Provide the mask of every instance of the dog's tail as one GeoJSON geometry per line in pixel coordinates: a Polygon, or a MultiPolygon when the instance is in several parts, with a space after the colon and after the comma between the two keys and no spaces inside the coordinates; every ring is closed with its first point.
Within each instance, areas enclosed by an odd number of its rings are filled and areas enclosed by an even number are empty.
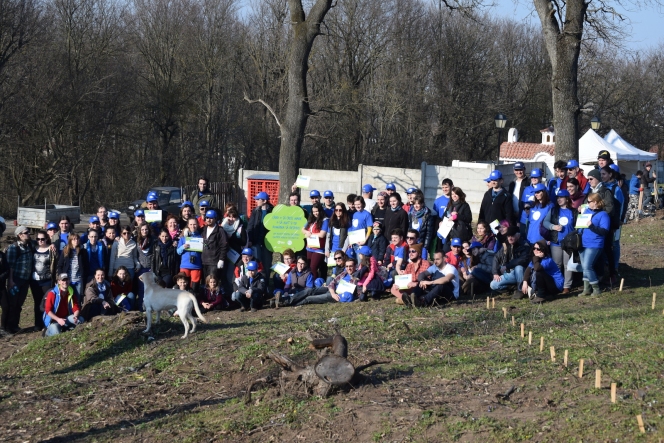
{"type": "Polygon", "coordinates": [[[187,292],[187,294],[192,301],[193,302],[193,306],[199,320],[205,323],[207,322],[205,318],[202,314],[199,308],[197,299],[196,299],[194,295],[189,292],[187,292]]]}

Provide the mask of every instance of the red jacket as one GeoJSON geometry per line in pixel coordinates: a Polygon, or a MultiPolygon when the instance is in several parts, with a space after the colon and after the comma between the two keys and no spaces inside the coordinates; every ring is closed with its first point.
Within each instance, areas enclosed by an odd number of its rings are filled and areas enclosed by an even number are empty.
{"type": "MultiPolygon", "coordinates": [[[[80,306],[76,295],[74,293],[72,296],[72,300],[71,313],[70,311],[70,307],[67,301],[67,295],[60,297],[60,302],[57,307],[54,313],[57,317],[65,319],[70,315],[71,315],[75,312],[80,311],[80,306]]],[[[46,316],[49,312],[53,312],[55,307],[56,293],[52,290],[48,292],[45,304],[45,312],[46,316]]]]}
{"type": "Polygon", "coordinates": [[[119,282],[117,278],[113,278],[111,282],[111,291],[114,298],[122,294],[126,295],[133,292],[133,287],[131,279],[123,283],[119,282]]]}

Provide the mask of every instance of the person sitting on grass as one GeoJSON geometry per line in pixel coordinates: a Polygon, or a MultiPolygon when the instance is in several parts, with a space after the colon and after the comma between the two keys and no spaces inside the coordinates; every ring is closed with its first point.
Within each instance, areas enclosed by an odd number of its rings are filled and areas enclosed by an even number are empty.
{"type": "Polygon", "coordinates": [[[472,242],[469,246],[468,250],[470,253],[470,262],[469,266],[461,267],[464,280],[462,289],[465,294],[471,294],[471,284],[475,293],[480,293],[487,289],[492,281],[492,268],[494,260],[494,252],[486,250],[480,242],[472,242]]]}
{"type": "Polygon", "coordinates": [[[125,312],[130,311],[134,307],[135,297],[133,290],[133,286],[132,279],[128,270],[125,266],[119,266],[111,280],[111,292],[113,296],[115,304],[125,312]]]}
{"type": "Polygon", "coordinates": [[[408,250],[408,255],[410,260],[403,275],[410,275],[411,278],[408,284],[408,287],[404,289],[400,289],[397,284],[394,284],[391,289],[391,293],[396,297],[396,304],[404,304],[403,296],[413,293],[419,284],[417,279],[418,275],[428,269],[431,265],[429,261],[421,258],[423,244],[410,244],[408,250]]]}
{"type": "Polygon", "coordinates": [[[227,300],[224,297],[223,289],[219,286],[219,282],[217,278],[214,274],[209,274],[205,280],[205,287],[201,289],[197,297],[200,308],[203,313],[214,310],[217,310],[229,307],[227,300]]]}
{"type": "Polygon", "coordinates": [[[385,289],[382,281],[378,273],[378,267],[376,259],[373,256],[370,247],[365,245],[358,249],[358,255],[360,266],[358,272],[357,270],[359,301],[368,301],[368,298],[379,299],[381,294],[385,289]]]}
{"type": "Polygon", "coordinates": [[[326,285],[329,285],[335,277],[345,270],[344,266],[346,261],[348,258],[346,254],[340,249],[335,251],[334,252],[333,257],[335,261],[335,265],[330,269],[331,275],[327,278],[326,285]]]}
{"type": "Polygon", "coordinates": [[[563,288],[564,278],[558,266],[551,257],[549,246],[545,240],[539,240],[533,245],[532,252],[532,260],[526,268],[524,274],[524,279],[521,289],[522,293],[530,297],[532,303],[542,303],[552,296],[559,293],[563,288]]]}
{"type": "Polygon", "coordinates": [[[342,279],[351,284],[357,284],[356,271],[356,263],[353,258],[347,257],[344,264],[344,270],[337,275],[327,287],[308,288],[294,295],[291,304],[293,306],[299,306],[307,304],[319,304],[337,302],[353,302],[356,298],[356,294],[359,290],[359,284],[353,293],[347,292],[338,293],[337,289],[342,279]]]}
{"type": "Polygon", "coordinates": [[[524,269],[529,261],[530,255],[530,245],[521,239],[519,229],[514,226],[510,226],[506,232],[506,241],[500,250],[495,254],[492,268],[493,280],[490,284],[490,288],[495,291],[503,291],[512,286],[516,286],[512,299],[519,299],[524,298],[521,289],[524,269]]]}
{"type": "Polygon", "coordinates": [[[437,251],[434,255],[434,263],[426,270],[417,276],[419,284],[418,290],[414,291],[410,297],[404,297],[403,300],[406,305],[418,307],[432,306],[435,302],[443,304],[451,302],[459,298],[459,274],[456,268],[446,262],[446,258],[442,251],[437,251]]]}
{"type": "Polygon", "coordinates": [[[446,253],[446,262],[453,266],[459,270],[461,264],[465,261],[466,257],[463,251],[463,241],[459,238],[452,238],[450,242],[450,246],[451,250],[446,253]]]}
{"type": "Polygon", "coordinates": [[[115,303],[111,288],[111,284],[106,280],[106,275],[104,270],[100,268],[95,270],[94,278],[86,285],[84,297],[81,311],[81,315],[86,321],[90,321],[94,317],[102,315],[116,315],[120,310],[115,303]]]}
{"type": "Polygon", "coordinates": [[[83,318],[79,316],[80,312],[80,307],[76,293],[74,289],[69,283],[69,276],[65,273],[60,273],[57,279],[57,285],[47,293],[43,318],[45,327],[44,336],[49,337],[73,329],[84,322],[83,318]]]}
{"type": "Polygon", "coordinates": [[[284,304],[288,305],[291,304],[291,297],[299,292],[308,288],[314,288],[314,280],[311,272],[308,267],[305,257],[301,256],[297,258],[296,267],[293,271],[289,272],[284,288],[284,295],[288,294],[288,296],[284,297],[284,304]]]}
{"type": "Polygon", "coordinates": [[[250,309],[252,313],[255,312],[262,307],[263,301],[267,293],[267,285],[265,277],[259,270],[259,264],[255,261],[250,261],[247,265],[247,273],[241,277],[238,283],[238,290],[233,294],[239,294],[239,296],[233,299],[241,304],[240,312],[244,312],[250,309]]]}
{"type": "Polygon", "coordinates": [[[496,239],[494,235],[491,230],[490,226],[487,222],[483,221],[478,221],[476,228],[476,234],[472,238],[470,242],[478,242],[482,244],[482,247],[486,249],[486,250],[495,251],[496,239]]]}
{"type": "Polygon", "coordinates": [[[378,221],[374,221],[373,226],[372,232],[366,245],[370,248],[371,252],[371,256],[376,260],[378,266],[382,266],[388,244],[388,240],[383,234],[383,224],[378,221]]]}

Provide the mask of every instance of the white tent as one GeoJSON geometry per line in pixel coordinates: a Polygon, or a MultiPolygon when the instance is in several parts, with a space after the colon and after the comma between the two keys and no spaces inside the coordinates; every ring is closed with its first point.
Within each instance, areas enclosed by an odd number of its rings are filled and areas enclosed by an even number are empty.
{"type": "Polygon", "coordinates": [[[630,158],[624,158],[630,155],[628,151],[623,148],[614,145],[606,141],[590,128],[579,140],[579,164],[596,164],[598,153],[603,150],[608,150],[613,160],[633,160],[630,158]]]}
{"type": "MultiPolygon", "coordinates": [[[[637,148],[632,145],[621,137],[615,130],[611,129],[611,130],[604,138],[604,140],[616,147],[626,150],[632,153],[631,156],[633,158],[622,158],[624,160],[643,161],[652,161],[657,160],[657,154],[644,151],[637,148]]],[[[621,159],[619,156],[617,160],[621,159]]]]}

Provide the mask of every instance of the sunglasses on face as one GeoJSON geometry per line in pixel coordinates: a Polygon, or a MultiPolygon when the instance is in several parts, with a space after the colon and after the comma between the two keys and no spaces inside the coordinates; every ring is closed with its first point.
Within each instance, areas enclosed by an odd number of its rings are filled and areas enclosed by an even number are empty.
{"type": "Polygon", "coordinates": [[[335,209],[335,212],[343,212],[343,210],[341,209],[335,209]]]}
{"type": "Polygon", "coordinates": [[[416,250],[409,250],[409,253],[418,253],[418,251],[416,250]]]}
{"type": "Polygon", "coordinates": [[[409,240],[414,240],[418,239],[416,237],[412,237],[408,236],[409,237],[405,237],[409,240]]]}
{"type": "Polygon", "coordinates": [[[129,232],[122,232],[122,234],[123,236],[128,235],[129,235],[129,232]]]}
{"type": "Polygon", "coordinates": [[[334,257],[336,261],[337,260],[341,260],[344,258],[342,257],[334,257]]]}
{"type": "Polygon", "coordinates": [[[538,247],[533,248],[534,251],[540,251],[542,250],[538,247]]]}
{"type": "Polygon", "coordinates": [[[38,241],[46,241],[46,238],[42,237],[38,237],[37,240],[38,241]]]}

